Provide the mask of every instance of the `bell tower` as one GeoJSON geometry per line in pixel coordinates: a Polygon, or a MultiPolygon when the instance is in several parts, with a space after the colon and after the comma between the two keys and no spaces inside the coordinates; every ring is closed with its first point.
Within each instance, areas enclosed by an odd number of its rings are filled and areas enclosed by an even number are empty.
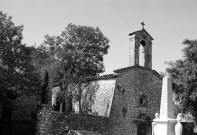
{"type": "Polygon", "coordinates": [[[139,66],[139,65],[144,67],[151,68],[152,68],[152,42],[153,38],[150,35],[144,28],[144,22],[142,22],[142,30],[136,31],[132,33],[129,34],[129,66],[139,66]]]}

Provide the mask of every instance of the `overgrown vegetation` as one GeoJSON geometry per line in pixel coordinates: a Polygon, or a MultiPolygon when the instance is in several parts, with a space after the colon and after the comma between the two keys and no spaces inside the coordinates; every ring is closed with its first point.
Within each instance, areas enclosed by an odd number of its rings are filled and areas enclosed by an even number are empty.
{"type": "Polygon", "coordinates": [[[73,111],[72,103],[73,99],[79,103],[79,113],[82,114],[82,107],[84,103],[82,103],[85,87],[88,86],[89,82],[88,78],[93,76],[97,76],[101,73],[104,72],[103,57],[108,52],[109,44],[108,46],[109,41],[102,33],[100,29],[87,26],[83,26],[71,24],[68,24],[64,31],[58,36],[52,36],[46,35],[44,43],[38,47],[49,55],[47,59],[53,59],[52,64],[45,66],[52,70],[51,79],[51,86],[60,86],[61,90],[61,94],[59,98],[61,101],[65,99],[66,112],[68,113],[73,111]]]}
{"type": "Polygon", "coordinates": [[[175,93],[177,94],[176,99],[175,105],[176,107],[177,113],[179,113],[181,112],[185,114],[192,114],[196,119],[197,115],[197,69],[197,40],[186,40],[182,43],[186,46],[183,49],[183,59],[177,60],[174,62],[171,61],[167,63],[169,66],[166,70],[172,77],[173,78],[173,82],[172,86],[175,93]]]}
{"type": "Polygon", "coordinates": [[[94,28],[89,26],[83,26],[71,24],[68,24],[63,32],[58,36],[52,36],[46,35],[44,43],[38,46],[28,46],[22,43],[23,35],[22,36],[23,26],[15,26],[14,22],[12,22],[12,17],[6,16],[8,15],[0,11],[0,82],[0,99],[4,101],[4,98],[15,98],[22,95],[37,95],[42,96],[42,103],[48,102],[45,96],[48,90],[55,86],[59,86],[61,89],[61,93],[59,97],[60,101],[65,103],[65,109],[68,114],[73,110],[72,102],[75,101],[79,103],[79,111],[81,114],[83,110],[87,112],[88,108],[84,108],[84,105],[89,106],[88,100],[92,100],[94,99],[91,92],[84,89],[89,83],[88,77],[92,77],[97,76],[104,71],[103,56],[108,53],[109,41],[107,37],[106,38],[98,27],[94,28]],[[47,87],[46,84],[46,80],[44,76],[48,78],[47,87]],[[46,70],[48,74],[45,74],[46,70]],[[87,98],[85,100],[81,98],[87,98]]]}
{"type": "Polygon", "coordinates": [[[25,95],[26,96],[40,95],[40,90],[41,78],[39,72],[35,69],[36,65],[33,64],[33,51],[36,49],[32,46],[28,46],[22,42],[23,37],[22,33],[23,29],[23,26],[16,26],[12,20],[12,17],[9,16],[1,11],[0,12],[0,103],[1,119],[3,120],[5,119],[12,120],[12,115],[13,103],[12,99],[16,99],[17,97],[25,95]]]}
{"type": "Polygon", "coordinates": [[[8,16],[4,12],[0,12],[0,63],[0,85],[1,93],[0,91],[1,97],[0,95],[1,98],[7,96],[11,97],[9,98],[14,98],[19,95],[24,94],[33,94],[37,90],[40,83],[39,76],[36,71],[32,63],[32,51],[33,47],[29,47],[22,43],[21,42],[23,38],[22,34],[23,28],[23,26],[15,26],[15,25],[12,21],[12,17],[8,16]]]}

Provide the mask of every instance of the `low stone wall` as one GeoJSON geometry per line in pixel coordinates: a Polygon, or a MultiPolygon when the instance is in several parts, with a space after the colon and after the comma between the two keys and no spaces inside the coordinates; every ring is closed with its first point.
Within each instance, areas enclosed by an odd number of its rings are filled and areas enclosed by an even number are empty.
{"type": "Polygon", "coordinates": [[[107,129],[108,131],[108,119],[105,117],[96,116],[90,115],[84,115],[74,114],[66,115],[63,113],[52,111],[51,107],[50,107],[46,105],[40,105],[38,112],[37,117],[36,135],[58,135],[64,131],[66,126],[69,126],[69,129],[79,130],[79,129],[91,131],[95,131],[104,134],[108,134],[107,129]]]}
{"type": "Polygon", "coordinates": [[[80,130],[80,129],[90,131],[95,131],[104,134],[104,133],[107,134],[107,128],[108,119],[105,117],[98,116],[86,115],[81,115],[81,116],[77,114],[72,114],[65,116],[67,115],[61,114],[62,115],[57,114],[53,114],[52,121],[52,127],[51,133],[56,134],[56,133],[60,133],[64,130],[66,126],[69,126],[69,129],[80,130]]]}
{"type": "Polygon", "coordinates": [[[48,106],[43,104],[44,105],[39,105],[38,108],[37,116],[36,131],[36,135],[51,135],[50,130],[49,132],[50,128],[52,128],[51,124],[52,124],[51,122],[52,118],[51,120],[52,116],[52,111],[51,107],[48,106]]]}

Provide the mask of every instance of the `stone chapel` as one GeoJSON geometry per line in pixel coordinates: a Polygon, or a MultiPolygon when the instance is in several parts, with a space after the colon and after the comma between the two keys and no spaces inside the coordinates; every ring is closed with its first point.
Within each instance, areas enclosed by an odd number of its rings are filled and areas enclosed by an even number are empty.
{"type": "Polygon", "coordinates": [[[115,70],[113,75],[104,76],[99,79],[98,82],[100,86],[100,90],[97,94],[97,100],[108,99],[109,104],[104,103],[101,101],[97,101],[95,104],[98,102],[100,103],[100,110],[103,110],[105,112],[98,112],[102,115],[107,114],[113,127],[110,128],[110,133],[114,135],[151,135],[151,122],[155,117],[155,113],[159,112],[162,86],[162,79],[157,71],[152,69],[152,43],[153,39],[147,31],[143,27],[142,30],[136,31],[129,34],[129,66],[124,68],[115,70]],[[109,98],[104,98],[108,96],[109,98]]]}
{"type": "Polygon", "coordinates": [[[129,67],[122,68],[114,71],[117,75],[116,82],[116,86],[114,91],[114,95],[111,107],[109,118],[114,124],[112,128],[112,134],[117,135],[121,134],[128,135],[151,135],[151,121],[155,118],[154,113],[159,112],[162,86],[162,79],[157,71],[152,69],[152,43],[153,39],[147,31],[143,27],[143,29],[129,34],[129,67]]]}
{"type": "Polygon", "coordinates": [[[108,132],[113,135],[151,135],[152,128],[151,123],[155,117],[155,113],[159,112],[162,86],[162,79],[157,71],[152,69],[152,43],[153,39],[147,31],[143,27],[142,29],[129,34],[129,66],[121,69],[114,70],[114,74],[101,76],[92,80],[92,84],[99,86],[96,95],[95,103],[92,108],[93,112],[97,112],[98,116],[104,116],[109,118],[109,123],[110,127],[108,132]]]}

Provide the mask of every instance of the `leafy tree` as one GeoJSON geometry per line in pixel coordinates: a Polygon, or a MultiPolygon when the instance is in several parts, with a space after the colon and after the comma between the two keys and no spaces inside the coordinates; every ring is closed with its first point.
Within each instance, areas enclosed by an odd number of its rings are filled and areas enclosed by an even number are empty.
{"type": "Polygon", "coordinates": [[[93,112],[92,109],[92,105],[94,104],[96,96],[96,92],[98,91],[99,87],[98,82],[91,82],[85,89],[84,91],[83,89],[82,98],[82,102],[81,107],[83,112],[86,113],[90,113],[88,112],[92,113],[93,112]]]}
{"type": "Polygon", "coordinates": [[[98,83],[97,81],[93,82],[95,81],[87,81],[82,84],[81,83],[79,84],[71,84],[73,85],[69,86],[69,90],[73,91],[72,92],[72,93],[73,98],[74,96],[73,101],[76,105],[78,102],[78,107],[80,115],[82,113],[89,114],[87,113],[91,113],[93,112],[92,109],[92,105],[94,104],[96,96],[96,92],[98,91],[99,87],[98,83]]]}
{"type": "Polygon", "coordinates": [[[178,95],[176,99],[177,103],[176,106],[178,106],[178,111],[181,112],[185,113],[189,113],[193,114],[194,117],[197,117],[197,72],[197,40],[185,40],[183,43],[185,46],[183,50],[183,55],[184,55],[183,59],[177,60],[174,62],[168,62],[169,67],[165,70],[171,75],[173,79],[173,83],[172,85],[173,89],[177,95],[178,95]]]}
{"type": "MultiPolygon", "coordinates": [[[[54,84],[60,82],[62,87],[63,93],[63,98],[65,99],[66,107],[66,112],[70,112],[72,107],[70,107],[69,100],[70,95],[72,95],[72,91],[68,89],[69,84],[75,85],[79,88],[78,91],[79,95],[82,95],[84,85],[88,83],[87,78],[93,76],[97,76],[101,73],[104,72],[103,57],[108,52],[109,44],[108,46],[109,40],[103,34],[99,28],[95,28],[87,26],[81,26],[72,24],[68,24],[68,25],[65,29],[60,36],[51,36],[47,35],[45,36],[46,40],[44,42],[40,47],[50,52],[50,56],[52,56],[60,63],[61,67],[59,67],[57,71],[52,78],[54,84]]],[[[79,104],[79,109],[81,114],[81,107],[79,104]]],[[[81,98],[78,103],[81,104],[81,98]]]]}
{"type": "Polygon", "coordinates": [[[0,84],[1,90],[2,96],[5,95],[12,97],[16,95],[17,94],[13,94],[13,92],[17,92],[18,94],[19,90],[21,94],[33,94],[37,88],[35,87],[39,86],[39,76],[34,69],[34,67],[32,63],[32,59],[31,55],[33,48],[34,47],[28,47],[24,44],[21,43],[23,36],[22,37],[23,26],[17,26],[12,22],[12,18],[7,16],[8,15],[1,12],[0,13],[0,65],[0,76],[1,80],[0,84]]]}

